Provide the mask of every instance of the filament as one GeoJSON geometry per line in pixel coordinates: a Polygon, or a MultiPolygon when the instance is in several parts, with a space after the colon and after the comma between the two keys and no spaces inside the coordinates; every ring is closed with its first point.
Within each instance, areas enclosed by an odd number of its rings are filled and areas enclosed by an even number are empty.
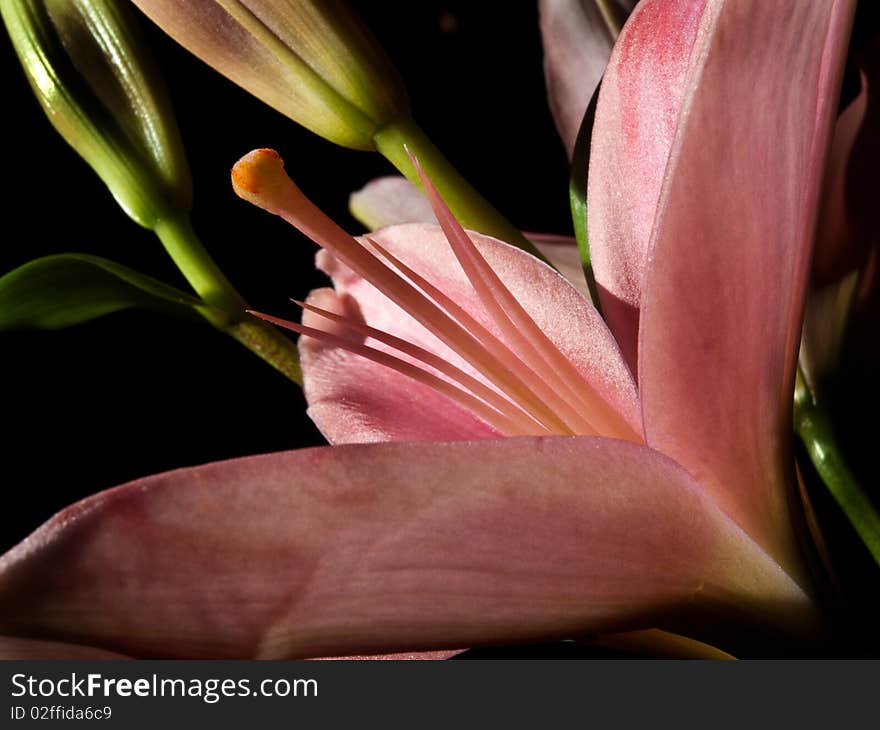
{"type": "Polygon", "coordinates": [[[412,159],[453,253],[487,313],[505,339],[499,338],[456,302],[373,239],[366,238],[373,251],[349,235],[309,201],[285,173],[280,157],[271,150],[254,150],[239,161],[232,170],[233,184],[238,195],[291,223],[375,287],[460,356],[486,380],[479,379],[428,350],[355,319],[306,303],[296,302],[305,309],[364,338],[370,338],[395,351],[400,355],[367,345],[362,339],[290,322],[264,314],[252,313],[273,323],[390,368],[437,391],[506,435],[545,434],[601,434],[639,441],[639,437],[621,415],[606,401],[541,329],[497,275],[447,207],[417,161],[412,159]]]}

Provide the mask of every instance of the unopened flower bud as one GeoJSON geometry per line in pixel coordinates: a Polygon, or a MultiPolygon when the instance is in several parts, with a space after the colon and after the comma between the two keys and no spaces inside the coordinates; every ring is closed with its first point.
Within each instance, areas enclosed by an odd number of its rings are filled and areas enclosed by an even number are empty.
{"type": "Polygon", "coordinates": [[[134,0],[136,5],[174,39],[224,75],[272,107],[330,141],[347,147],[370,150],[374,148],[373,136],[379,128],[410,113],[401,79],[375,40],[343,3],[336,0],[134,0]]]}
{"type": "Polygon", "coordinates": [[[164,88],[143,44],[138,41],[126,3],[109,0],[2,0],[0,11],[14,46],[34,92],[55,128],[101,177],[125,212],[138,223],[152,229],[158,221],[176,211],[189,209],[191,198],[191,181],[180,137],[164,88]]]}

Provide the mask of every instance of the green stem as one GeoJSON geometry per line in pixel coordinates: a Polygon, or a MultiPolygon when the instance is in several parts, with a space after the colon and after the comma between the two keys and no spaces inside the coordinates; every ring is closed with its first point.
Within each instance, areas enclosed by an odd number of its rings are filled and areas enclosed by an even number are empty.
{"type": "Polygon", "coordinates": [[[188,215],[184,214],[162,218],[154,227],[154,231],[177,266],[195,291],[205,302],[222,310],[234,318],[240,318],[246,306],[245,300],[241,297],[208,253],[192,228],[188,215]]]}
{"type": "Polygon", "coordinates": [[[804,444],[813,464],[826,486],[877,563],[880,564],[880,515],[870,499],[861,488],[845,462],[835,438],[832,425],[825,410],[815,402],[799,373],[795,394],[794,411],[794,424],[796,432],[804,444]]]}
{"type": "Polygon", "coordinates": [[[197,237],[186,214],[165,217],[154,227],[154,231],[177,266],[195,291],[205,302],[223,313],[224,317],[207,317],[211,324],[234,338],[294,382],[301,384],[302,378],[296,346],[291,340],[267,323],[252,317],[246,313],[246,302],[221,271],[197,237]]]}
{"type": "Polygon", "coordinates": [[[414,155],[438,189],[447,204],[464,227],[495,237],[520,248],[546,261],[545,257],[503,216],[464,179],[411,118],[407,118],[384,126],[374,136],[375,148],[403,174],[415,184],[419,184],[418,176],[409,159],[406,148],[414,155]]]}
{"type": "Polygon", "coordinates": [[[272,326],[267,323],[252,317],[227,326],[223,330],[296,384],[302,385],[302,373],[299,362],[298,352],[294,343],[272,326]]]}

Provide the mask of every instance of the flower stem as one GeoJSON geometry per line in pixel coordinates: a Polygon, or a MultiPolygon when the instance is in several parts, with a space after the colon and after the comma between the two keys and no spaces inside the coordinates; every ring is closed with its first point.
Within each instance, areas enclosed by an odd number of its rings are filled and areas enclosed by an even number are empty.
{"type": "Polygon", "coordinates": [[[271,325],[247,314],[246,319],[229,325],[221,329],[235,339],[296,384],[302,385],[302,373],[299,362],[298,352],[293,341],[281,333],[271,325]]]}
{"type": "Polygon", "coordinates": [[[816,403],[799,372],[794,403],[794,424],[796,432],[804,444],[812,462],[822,480],[877,563],[880,564],[880,515],[870,499],[861,488],[846,463],[834,436],[833,428],[825,409],[816,403]]]}
{"type": "Polygon", "coordinates": [[[464,227],[495,237],[530,253],[543,260],[547,261],[526,238],[464,179],[411,118],[406,118],[384,126],[373,136],[376,149],[392,163],[396,168],[416,185],[420,185],[419,178],[408,157],[406,148],[414,155],[440,192],[447,204],[464,227]]]}
{"type": "Polygon", "coordinates": [[[219,314],[205,316],[213,326],[231,336],[295,383],[302,384],[302,378],[296,346],[292,341],[270,325],[247,314],[245,301],[221,271],[197,237],[186,214],[163,218],[155,227],[154,231],[175,263],[197,294],[219,314]]]}
{"type": "Polygon", "coordinates": [[[220,309],[234,318],[239,317],[246,307],[245,301],[234,288],[208,253],[195,233],[186,214],[162,218],[153,229],[168,253],[197,294],[207,303],[220,309]]]}

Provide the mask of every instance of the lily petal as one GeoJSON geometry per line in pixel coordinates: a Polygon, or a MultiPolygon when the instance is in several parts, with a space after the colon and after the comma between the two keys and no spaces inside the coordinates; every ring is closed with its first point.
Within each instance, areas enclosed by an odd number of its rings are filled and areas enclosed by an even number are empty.
{"type": "Polygon", "coordinates": [[[599,84],[621,27],[639,0],[539,0],[540,26],[544,51],[544,71],[550,107],[557,127],[570,159],[576,137],[589,101],[599,84]]]}
{"type": "Polygon", "coordinates": [[[696,482],[670,460],[644,447],[609,439],[552,437],[441,444],[405,443],[327,447],[240,459],[154,476],[96,495],[65,510],[0,559],[0,632],[47,641],[68,641],[146,657],[315,657],[425,650],[573,636],[579,634],[663,625],[676,616],[790,631],[812,631],[814,616],[810,601],[786,573],[710,501],[696,482]]]}
{"type": "MultiPolygon", "coordinates": [[[[430,387],[385,366],[319,340],[303,336],[298,343],[301,361],[305,365],[304,390],[308,405],[307,413],[330,443],[365,443],[382,441],[457,440],[500,438],[503,434],[464,408],[430,387]]],[[[333,289],[323,288],[311,292],[306,300],[307,304],[376,326],[366,318],[356,299],[347,294],[338,295],[333,289]]],[[[318,264],[336,280],[357,280],[352,272],[330,256],[321,255],[318,264]]],[[[301,320],[305,326],[327,329],[327,319],[306,309],[301,320]]],[[[390,352],[390,348],[374,341],[375,348],[390,352]]],[[[438,349],[447,350],[440,342],[438,349]]],[[[413,328],[423,332],[416,323],[413,328]]]]}
{"type": "Polygon", "coordinates": [[[9,636],[0,636],[0,660],[120,660],[130,658],[124,655],[88,646],[66,643],[25,639],[9,636]]]}
{"type": "Polygon", "coordinates": [[[599,95],[591,145],[588,185],[588,228],[591,259],[604,315],[633,371],[637,373],[637,350],[639,319],[646,260],[660,194],[686,88],[691,55],[706,4],[705,0],[642,0],[623,29],[611,57],[599,95]]]}
{"type": "Polygon", "coordinates": [[[340,657],[320,657],[319,659],[330,661],[352,660],[361,661],[432,661],[445,660],[455,656],[467,650],[437,650],[439,651],[423,652],[388,654],[356,655],[340,657]]]}
{"type": "Polygon", "coordinates": [[[353,216],[369,230],[376,230],[389,226],[404,223],[438,223],[437,219],[429,202],[417,185],[399,174],[376,178],[349,196],[349,209],[353,216]]]}
{"type": "MultiPolygon", "coordinates": [[[[353,216],[371,231],[400,223],[438,223],[428,200],[416,185],[402,176],[386,176],[372,180],[361,189],[351,194],[349,201],[349,208],[353,216]]],[[[570,236],[525,232],[525,236],[547,259],[585,298],[590,298],[575,238],[570,236]]]]}
{"type": "Polygon", "coordinates": [[[831,153],[824,183],[822,206],[812,269],[814,282],[820,286],[834,282],[864,262],[868,245],[876,239],[876,199],[873,181],[880,158],[880,144],[877,132],[880,121],[880,101],[877,96],[880,83],[880,41],[875,41],[862,55],[860,60],[862,88],[860,94],[842,113],[837,121],[831,153]]]}
{"type": "Polygon", "coordinates": [[[791,402],[805,291],[821,183],[830,141],[855,1],[835,0],[805,3],[798,0],[708,0],[702,17],[683,106],[657,215],[642,304],[639,361],[639,378],[648,443],[674,458],[704,484],[718,504],[791,571],[798,562],[789,525],[786,489],[790,466],[791,402]]]}
{"type": "MultiPolygon", "coordinates": [[[[402,375],[314,339],[303,336],[299,345],[309,414],[331,443],[391,440],[451,440],[494,437],[499,434],[448,399],[402,375]]],[[[640,412],[635,384],[609,331],[592,305],[556,272],[532,256],[493,238],[472,233],[472,237],[481,253],[541,329],[637,433],[641,433],[640,412]]],[[[484,379],[449,347],[338,260],[322,252],[317,263],[334,281],[335,295],[327,289],[315,294],[322,302],[311,301],[323,308],[355,316],[371,326],[429,350],[472,376],[484,379]]],[[[371,237],[437,287],[501,339],[507,342],[473,290],[439,227],[421,223],[384,228],[371,237]]],[[[303,324],[326,327],[326,321],[306,311],[303,324]]],[[[370,342],[375,348],[389,349],[380,343],[370,342]]]]}
{"type": "Polygon", "coordinates": [[[576,240],[573,236],[566,236],[526,232],[526,236],[567,281],[573,285],[587,300],[591,300],[576,240]]]}

